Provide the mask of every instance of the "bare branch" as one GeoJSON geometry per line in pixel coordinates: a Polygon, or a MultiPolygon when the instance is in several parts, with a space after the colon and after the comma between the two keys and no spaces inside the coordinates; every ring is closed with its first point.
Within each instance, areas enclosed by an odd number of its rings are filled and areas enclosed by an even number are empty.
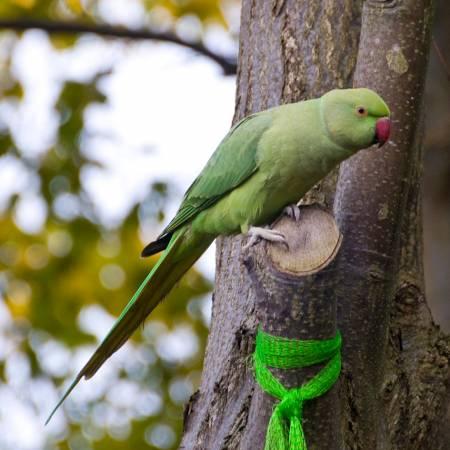
{"type": "Polygon", "coordinates": [[[237,66],[236,58],[217,54],[209,49],[202,42],[190,42],[182,39],[173,33],[162,31],[157,31],[146,29],[138,29],[134,30],[121,27],[102,24],[92,24],[75,22],[39,20],[26,18],[18,19],[0,19],[0,29],[9,29],[19,31],[23,31],[31,29],[39,29],[51,33],[74,34],[83,33],[92,33],[100,36],[138,40],[156,40],[176,44],[192,50],[211,59],[219,65],[220,65],[225,75],[232,75],[236,74],[237,66]]]}

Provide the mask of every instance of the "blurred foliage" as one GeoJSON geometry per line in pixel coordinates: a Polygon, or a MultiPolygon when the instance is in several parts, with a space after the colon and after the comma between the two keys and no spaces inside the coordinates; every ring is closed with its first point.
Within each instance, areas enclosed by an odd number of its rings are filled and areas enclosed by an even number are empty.
{"type": "MultiPolygon", "coordinates": [[[[0,207],[0,306],[4,302],[13,321],[7,324],[0,322],[0,371],[0,385],[12,382],[8,377],[8,359],[13,353],[25,356],[33,380],[47,379],[57,388],[71,377],[76,367],[68,367],[61,371],[48,369],[41,350],[48,345],[57,345],[74,358],[87,348],[91,351],[97,339],[80,325],[82,312],[97,304],[113,317],[117,316],[156,260],[144,261],[138,257],[143,245],[138,233],[142,211],[153,216],[155,225],[165,218],[164,204],[170,200],[170,188],[163,183],[149,184],[147,196],[141,204],[135,204],[121,224],[112,229],[101,223],[94,206],[84,188],[81,175],[83,168],[100,164],[80,149],[85,126],[85,114],[90,105],[105,103],[105,97],[97,87],[105,73],[100,72],[85,82],[63,80],[53,107],[58,120],[57,137],[44,151],[33,154],[24,151],[14,137],[11,124],[0,122],[0,167],[7,161],[18,161],[26,172],[29,186],[13,192],[0,207]],[[36,233],[29,233],[20,228],[16,218],[18,205],[28,189],[36,194],[45,205],[46,215],[42,228],[36,233]],[[63,214],[57,207],[65,204],[63,214]]],[[[144,393],[150,390],[157,393],[163,401],[163,407],[155,412],[138,414],[125,411],[108,399],[108,390],[84,405],[74,404],[69,399],[64,408],[68,425],[55,436],[48,434],[43,449],[139,449],[152,447],[150,443],[160,442],[160,448],[176,448],[181,433],[183,405],[198,384],[207,332],[201,309],[211,284],[193,268],[133,338],[129,348],[148,356],[147,361],[131,369],[121,360],[115,365],[118,379],[127,380],[144,393]],[[160,338],[186,329],[192,331],[198,342],[195,354],[178,362],[162,357],[157,347],[160,338]],[[99,426],[93,419],[96,410],[107,405],[109,413],[122,418],[99,426]],[[176,434],[169,440],[171,430],[176,434]]],[[[103,21],[99,11],[99,0],[1,0],[0,5],[0,18],[61,20],[72,19],[94,23],[103,21]]],[[[146,0],[141,3],[147,15],[163,10],[173,22],[186,15],[195,15],[203,23],[211,22],[226,27],[222,2],[218,0],[146,0]]],[[[24,100],[24,91],[11,64],[11,56],[21,36],[5,31],[0,34],[0,105],[20,105],[24,100]]],[[[76,36],[59,36],[51,41],[56,51],[76,45],[76,36]]],[[[39,405],[33,404],[40,424],[49,410],[41,411],[39,405]]]]}
{"type": "MultiPolygon", "coordinates": [[[[2,0],[0,3],[0,17],[17,18],[50,19],[77,19],[92,22],[99,18],[99,5],[102,1],[96,0],[2,0]]],[[[226,27],[226,22],[222,8],[223,2],[219,0],[144,0],[142,3],[146,11],[150,13],[158,8],[164,10],[174,18],[179,18],[183,16],[191,14],[196,16],[202,21],[211,21],[219,23],[226,27]]]]}

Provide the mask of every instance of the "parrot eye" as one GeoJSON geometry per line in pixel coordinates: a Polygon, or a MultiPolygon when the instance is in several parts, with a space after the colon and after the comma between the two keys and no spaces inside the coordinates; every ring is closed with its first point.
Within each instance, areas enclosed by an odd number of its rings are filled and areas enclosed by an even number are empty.
{"type": "Polygon", "coordinates": [[[362,106],[358,106],[357,108],[356,106],[356,114],[361,117],[366,117],[368,114],[368,112],[366,108],[362,106]]]}

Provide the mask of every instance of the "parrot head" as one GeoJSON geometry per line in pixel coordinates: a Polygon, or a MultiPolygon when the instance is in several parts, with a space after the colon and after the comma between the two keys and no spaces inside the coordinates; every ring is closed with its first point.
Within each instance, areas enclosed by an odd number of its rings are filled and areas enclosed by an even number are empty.
{"type": "Polygon", "coordinates": [[[323,120],[330,138],[340,146],[354,152],[360,149],[366,148],[374,144],[381,146],[389,139],[391,125],[390,116],[390,110],[382,98],[372,90],[365,88],[343,89],[333,90],[325,94],[321,99],[323,120]]]}

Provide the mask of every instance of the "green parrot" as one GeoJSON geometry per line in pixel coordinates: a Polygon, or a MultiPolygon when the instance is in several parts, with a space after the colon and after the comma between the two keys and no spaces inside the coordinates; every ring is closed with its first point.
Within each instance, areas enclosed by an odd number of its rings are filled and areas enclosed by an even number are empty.
{"type": "Polygon", "coordinates": [[[164,251],[156,264],[140,286],[96,351],[82,369],[47,419],[47,423],[81,378],[90,379],[108,358],[122,346],[150,313],[205,251],[217,236],[242,232],[250,236],[246,248],[261,239],[285,244],[285,238],[281,233],[266,227],[285,209],[297,219],[299,211],[295,204],[302,196],[338,164],[358,151],[376,143],[383,144],[388,140],[390,131],[390,111],[383,99],[370,89],[331,90],[320,98],[276,107],[248,116],[235,125],[224,138],[199,175],[188,189],[176,215],[155,241],[146,246],[142,252],[145,257],[164,251]]]}

